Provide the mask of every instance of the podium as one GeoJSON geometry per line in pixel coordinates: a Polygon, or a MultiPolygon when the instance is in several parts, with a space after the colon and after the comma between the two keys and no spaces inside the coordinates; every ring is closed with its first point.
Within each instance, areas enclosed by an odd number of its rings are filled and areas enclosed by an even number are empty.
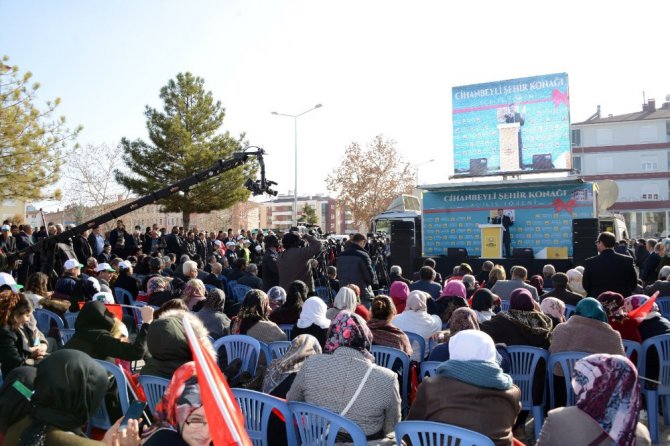
{"type": "Polygon", "coordinates": [[[519,139],[520,123],[516,122],[514,123],[498,124],[499,136],[500,162],[500,171],[517,171],[521,170],[519,158],[519,139]]]}
{"type": "Polygon", "coordinates": [[[478,224],[481,232],[480,236],[481,242],[481,258],[503,258],[503,233],[504,229],[501,224],[478,224]]]}

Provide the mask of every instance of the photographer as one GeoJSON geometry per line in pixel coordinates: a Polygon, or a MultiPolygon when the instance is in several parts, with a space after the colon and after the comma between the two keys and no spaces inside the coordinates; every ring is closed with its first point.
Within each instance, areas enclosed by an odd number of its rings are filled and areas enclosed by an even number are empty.
{"type": "Polygon", "coordinates": [[[312,274],[312,269],[309,260],[321,251],[322,245],[321,241],[316,238],[312,235],[304,235],[304,240],[293,227],[292,231],[285,234],[282,238],[282,244],[285,251],[278,256],[277,265],[279,276],[279,285],[286,290],[293,281],[300,280],[307,284],[311,293],[315,290],[312,274]]]}
{"type": "Polygon", "coordinates": [[[357,285],[361,290],[361,300],[364,305],[369,308],[373,297],[372,285],[378,281],[373,267],[371,258],[364,248],[367,242],[366,237],[362,234],[358,233],[354,235],[350,244],[337,258],[337,269],[341,287],[351,284],[357,285]]]}

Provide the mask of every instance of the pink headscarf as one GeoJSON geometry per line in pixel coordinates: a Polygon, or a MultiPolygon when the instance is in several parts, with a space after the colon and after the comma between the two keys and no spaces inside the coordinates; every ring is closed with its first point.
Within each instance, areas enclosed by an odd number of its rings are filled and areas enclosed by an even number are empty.
{"type": "Polygon", "coordinates": [[[446,283],[441,294],[441,298],[446,296],[451,297],[460,297],[466,300],[466,290],[465,286],[462,281],[458,280],[452,280],[446,283]]]}

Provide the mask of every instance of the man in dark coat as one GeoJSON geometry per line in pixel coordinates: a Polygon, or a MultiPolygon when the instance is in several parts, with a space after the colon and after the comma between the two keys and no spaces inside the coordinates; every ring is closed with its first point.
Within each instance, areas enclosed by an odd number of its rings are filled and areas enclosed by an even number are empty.
{"type": "Polygon", "coordinates": [[[498,209],[496,217],[492,218],[491,224],[498,224],[503,226],[503,242],[505,253],[505,257],[510,258],[511,256],[511,239],[510,228],[514,223],[512,219],[508,215],[504,215],[503,209],[498,209]]]}
{"type": "Polygon", "coordinates": [[[607,232],[603,232],[599,234],[596,244],[599,254],[586,260],[582,283],[589,297],[596,297],[605,291],[611,291],[619,293],[625,297],[630,296],[637,286],[637,274],[635,270],[632,258],[616,253],[613,249],[616,243],[616,239],[613,233],[607,232]]]}
{"type": "Polygon", "coordinates": [[[300,236],[297,232],[288,232],[283,236],[282,241],[285,251],[278,256],[277,265],[279,276],[279,285],[286,290],[293,281],[300,280],[306,283],[311,292],[315,290],[311,264],[309,260],[321,251],[322,245],[321,241],[311,235],[303,235],[307,245],[305,246],[300,236]]]}
{"type": "Polygon", "coordinates": [[[182,254],[182,250],[183,240],[179,237],[178,233],[179,231],[177,226],[174,226],[171,231],[171,233],[166,238],[166,253],[172,253],[178,256],[182,254]]]}
{"type": "MultiPolygon", "coordinates": [[[[33,229],[31,225],[26,224],[24,225],[20,225],[20,231],[16,237],[16,249],[20,251],[34,244],[32,234],[33,229]]],[[[22,259],[22,263],[17,272],[17,279],[20,284],[25,284],[29,273],[32,269],[34,261],[34,254],[30,254],[22,259]]]]}
{"type": "Polygon", "coordinates": [[[269,235],[264,239],[265,247],[265,252],[263,256],[261,270],[262,272],[263,288],[266,292],[271,288],[279,285],[279,274],[277,264],[279,242],[277,237],[273,235],[269,235]]]}
{"type": "Polygon", "coordinates": [[[374,295],[372,289],[372,285],[377,283],[377,277],[373,268],[371,258],[364,248],[367,241],[366,236],[360,233],[356,233],[353,237],[352,242],[337,258],[337,270],[341,287],[351,284],[357,285],[361,291],[360,297],[363,304],[369,308],[374,295]]]}
{"type": "Polygon", "coordinates": [[[124,224],[122,220],[116,220],[117,227],[110,232],[109,241],[112,248],[112,253],[122,258],[125,258],[127,250],[126,249],[126,243],[130,237],[125,228],[124,224]]]}
{"type": "Polygon", "coordinates": [[[73,240],[73,248],[78,261],[82,264],[87,265],[88,258],[93,257],[93,251],[88,241],[88,231],[85,231],[84,233],[76,235],[73,240]]]}
{"type": "Polygon", "coordinates": [[[659,244],[653,239],[649,239],[646,244],[647,250],[649,252],[649,256],[644,261],[640,270],[640,279],[647,285],[654,283],[658,277],[657,271],[661,261],[661,256],[659,252],[663,245],[659,244]]]}

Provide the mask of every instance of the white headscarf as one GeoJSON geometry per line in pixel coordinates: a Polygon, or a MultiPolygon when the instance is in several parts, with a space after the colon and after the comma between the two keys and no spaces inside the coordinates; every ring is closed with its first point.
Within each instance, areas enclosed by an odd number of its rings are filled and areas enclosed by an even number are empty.
{"type": "Polygon", "coordinates": [[[348,310],[354,312],[357,306],[357,299],[356,294],[351,288],[347,287],[341,287],[334,299],[333,306],[340,310],[348,310]]]}
{"type": "Polygon", "coordinates": [[[314,296],[309,298],[304,302],[300,316],[297,322],[298,328],[306,328],[313,324],[318,326],[323,329],[329,328],[331,321],[326,316],[327,307],[321,298],[314,296]]]}
{"type": "Polygon", "coordinates": [[[479,361],[496,362],[496,352],[495,345],[491,337],[482,331],[470,329],[460,331],[449,339],[449,350],[450,360],[467,361],[479,361]]]}
{"type": "Polygon", "coordinates": [[[406,306],[406,311],[408,310],[418,312],[427,312],[427,306],[426,299],[427,293],[422,291],[416,290],[410,292],[407,299],[406,306]]]}

